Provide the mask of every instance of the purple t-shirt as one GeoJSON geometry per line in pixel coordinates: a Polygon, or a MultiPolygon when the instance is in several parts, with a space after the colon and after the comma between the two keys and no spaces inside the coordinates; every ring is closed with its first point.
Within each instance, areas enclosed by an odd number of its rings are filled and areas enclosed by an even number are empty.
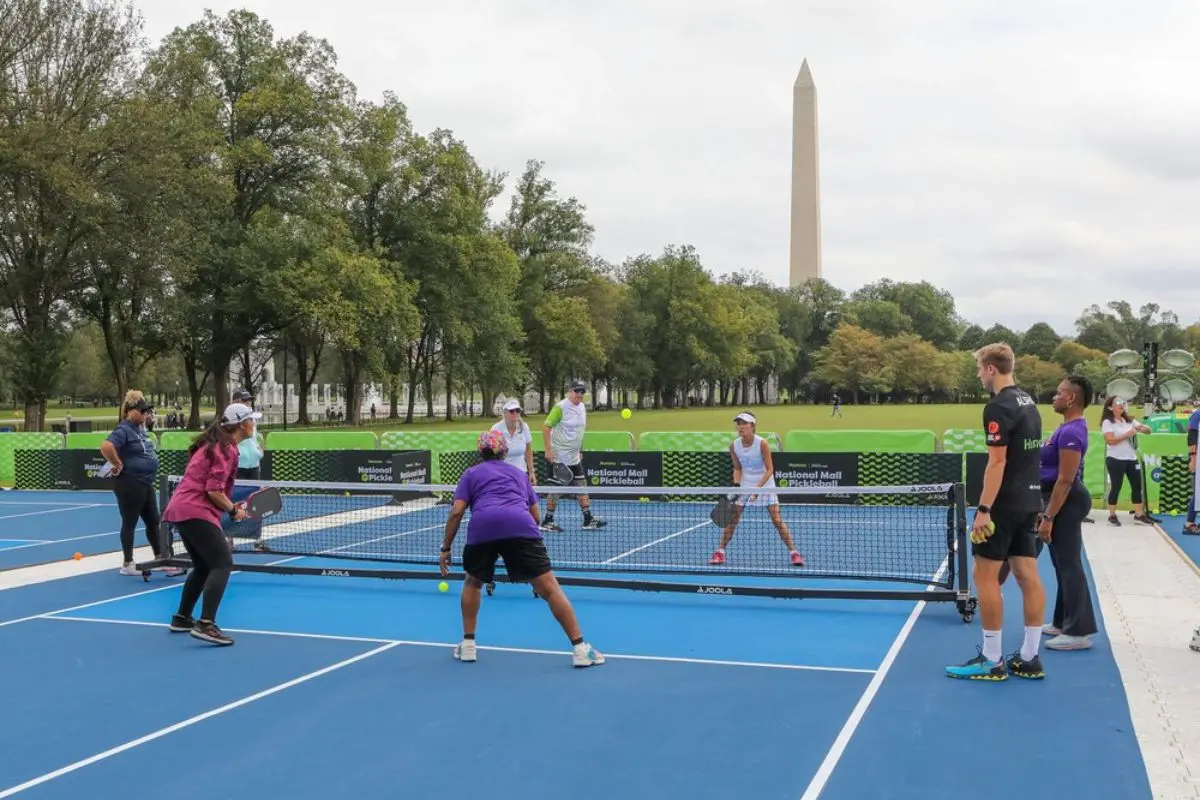
{"type": "Polygon", "coordinates": [[[488,460],[480,463],[466,470],[461,477],[454,495],[454,500],[466,502],[470,511],[466,544],[472,544],[509,538],[541,538],[541,533],[530,512],[530,507],[538,503],[538,498],[527,475],[520,469],[502,460],[488,460]]]}
{"type": "Polygon", "coordinates": [[[1043,482],[1055,481],[1058,476],[1060,451],[1071,450],[1080,452],[1080,463],[1075,479],[1080,479],[1082,474],[1083,460],[1088,448],[1088,432],[1086,422],[1082,417],[1062,424],[1054,432],[1048,441],[1041,447],[1040,460],[1040,477],[1043,482]]]}

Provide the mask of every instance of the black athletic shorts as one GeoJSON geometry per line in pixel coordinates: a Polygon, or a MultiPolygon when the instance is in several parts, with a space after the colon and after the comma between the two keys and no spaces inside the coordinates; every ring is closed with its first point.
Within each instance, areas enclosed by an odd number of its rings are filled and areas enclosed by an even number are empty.
{"type": "Polygon", "coordinates": [[[1036,510],[1027,512],[1006,512],[1002,509],[995,509],[991,518],[995,529],[992,535],[981,544],[972,544],[972,552],[975,557],[999,561],[1004,561],[1011,557],[1024,557],[1037,558],[1039,554],[1037,527],[1040,511],[1036,510]]]}
{"type": "Polygon", "coordinates": [[[465,545],[462,560],[464,571],[481,582],[487,583],[493,581],[497,559],[502,557],[508,578],[516,582],[529,582],[550,571],[552,567],[544,542],[540,538],[524,537],[514,537],[465,545]]]}

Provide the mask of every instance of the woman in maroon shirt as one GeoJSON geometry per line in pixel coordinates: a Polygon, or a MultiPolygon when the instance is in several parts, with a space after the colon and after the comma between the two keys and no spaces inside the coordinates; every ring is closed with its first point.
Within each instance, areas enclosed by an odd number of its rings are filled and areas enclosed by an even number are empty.
{"type": "Polygon", "coordinates": [[[184,584],[178,609],[168,626],[172,632],[187,632],[195,638],[217,645],[229,645],[234,642],[216,626],[216,615],[233,566],[231,551],[221,528],[221,513],[229,513],[236,522],[245,518],[246,510],[230,499],[236,476],[239,442],[254,435],[254,422],[263,416],[246,405],[234,403],[191,445],[188,465],[163,514],[163,521],[173,525],[190,557],[193,567],[184,584]],[[200,620],[196,622],[191,615],[202,594],[203,602],[200,620]]]}

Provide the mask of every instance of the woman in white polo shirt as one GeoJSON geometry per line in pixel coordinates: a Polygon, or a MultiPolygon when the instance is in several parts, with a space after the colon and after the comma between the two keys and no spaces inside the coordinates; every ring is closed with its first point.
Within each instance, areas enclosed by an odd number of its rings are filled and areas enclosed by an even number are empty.
{"type": "Polygon", "coordinates": [[[1148,524],[1154,521],[1145,513],[1142,490],[1143,486],[1141,470],[1134,438],[1138,433],[1151,434],[1151,428],[1135,420],[1129,415],[1125,401],[1119,397],[1114,396],[1109,398],[1102,412],[1102,431],[1106,446],[1106,465],[1110,481],[1110,488],[1108,496],[1109,523],[1113,525],[1121,524],[1116,512],[1116,506],[1125,478],[1129,479],[1136,520],[1148,524]]]}
{"type": "Polygon", "coordinates": [[[536,485],[536,473],[533,463],[532,437],[531,430],[522,417],[522,407],[519,401],[509,400],[503,407],[503,418],[492,426],[492,430],[500,432],[505,438],[508,448],[505,461],[526,473],[534,485],[536,485]]]}

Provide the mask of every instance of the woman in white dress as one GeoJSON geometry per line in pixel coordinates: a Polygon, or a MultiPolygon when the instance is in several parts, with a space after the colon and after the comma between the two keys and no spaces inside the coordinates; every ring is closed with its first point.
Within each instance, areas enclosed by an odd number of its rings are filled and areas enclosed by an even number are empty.
{"type": "Polygon", "coordinates": [[[503,407],[503,418],[492,426],[492,430],[500,432],[505,438],[508,448],[505,461],[527,474],[532,484],[537,485],[536,472],[534,468],[531,430],[522,418],[523,408],[518,400],[509,400],[503,407]]]}
{"type": "MultiPolygon", "coordinates": [[[[773,461],[770,448],[766,440],[756,434],[756,418],[748,412],[743,412],[734,417],[738,436],[730,445],[734,484],[742,488],[775,488],[773,461]]],[[[724,529],[717,549],[712,556],[709,564],[726,564],[725,550],[732,538],[746,506],[765,507],[781,539],[788,549],[790,561],[793,566],[804,566],[804,559],[795,546],[789,529],[781,516],[778,495],[772,492],[759,495],[739,494],[728,526],[724,529]]]]}
{"type": "Polygon", "coordinates": [[[1112,526],[1121,524],[1116,512],[1116,507],[1124,481],[1128,477],[1135,511],[1134,520],[1148,524],[1155,522],[1145,511],[1143,503],[1143,485],[1141,468],[1134,439],[1138,434],[1151,434],[1151,429],[1130,416],[1125,401],[1121,398],[1114,396],[1109,398],[1102,413],[1102,431],[1106,446],[1106,464],[1110,485],[1108,497],[1109,522],[1112,526]]]}

